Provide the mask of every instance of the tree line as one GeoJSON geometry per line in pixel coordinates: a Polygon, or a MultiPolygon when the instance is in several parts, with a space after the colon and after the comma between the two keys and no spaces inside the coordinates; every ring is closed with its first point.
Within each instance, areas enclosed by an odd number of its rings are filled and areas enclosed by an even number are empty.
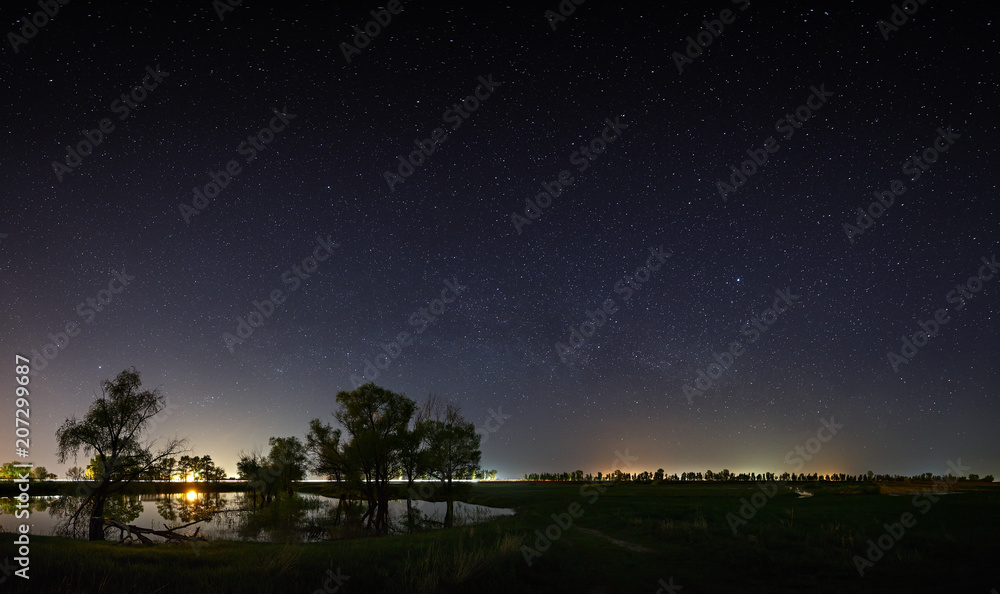
{"type": "Polygon", "coordinates": [[[599,472],[595,475],[578,470],[572,472],[550,473],[524,473],[523,478],[530,481],[573,481],[598,482],[604,481],[627,482],[682,482],[705,481],[742,482],[820,482],[895,482],[944,481],[994,482],[994,475],[987,475],[981,477],[977,474],[970,474],[964,477],[955,477],[950,474],[943,476],[930,473],[908,476],[904,475],[876,474],[871,471],[857,475],[841,473],[826,474],[785,472],[780,474],[770,472],[758,473],[733,473],[727,469],[717,472],[709,470],[703,472],[684,472],[667,475],[662,468],[652,472],[646,471],[634,473],[628,473],[617,470],[607,474],[599,472]]]}

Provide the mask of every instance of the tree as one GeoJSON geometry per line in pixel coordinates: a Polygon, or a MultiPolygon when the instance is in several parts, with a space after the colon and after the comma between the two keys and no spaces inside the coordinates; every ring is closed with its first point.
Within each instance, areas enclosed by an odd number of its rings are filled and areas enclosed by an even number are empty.
{"type": "Polygon", "coordinates": [[[197,457],[193,457],[186,455],[182,455],[177,464],[177,471],[180,476],[181,480],[186,482],[195,479],[195,469],[197,457]]]}
{"type": "Polygon", "coordinates": [[[35,479],[38,480],[54,479],[57,476],[53,473],[49,473],[44,466],[38,466],[33,468],[32,472],[35,479]]]}
{"type": "Polygon", "coordinates": [[[278,490],[285,491],[290,496],[293,492],[293,482],[304,480],[308,461],[308,457],[305,447],[297,437],[272,437],[268,439],[271,449],[266,461],[266,466],[269,474],[277,486],[278,490]]]}
{"type": "Polygon", "coordinates": [[[450,494],[453,479],[473,474],[478,467],[481,457],[480,443],[481,435],[476,432],[474,423],[465,421],[457,407],[449,403],[439,419],[429,418],[419,424],[422,428],[426,445],[426,469],[429,475],[445,484],[447,490],[450,494]]]}
{"type": "Polygon", "coordinates": [[[309,421],[310,429],[306,437],[305,448],[311,462],[310,466],[312,471],[329,479],[339,482],[344,478],[345,464],[341,442],[342,434],[341,429],[334,429],[328,424],[323,424],[319,418],[309,421]]]}
{"type": "Polygon", "coordinates": [[[269,501],[271,493],[267,486],[274,484],[264,480],[265,476],[263,471],[265,462],[259,452],[256,451],[248,453],[240,452],[240,457],[237,463],[237,469],[238,477],[247,482],[247,487],[251,494],[255,508],[258,494],[261,495],[265,503],[269,501]]]}
{"type": "Polygon", "coordinates": [[[994,481],[994,476],[991,474],[987,474],[989,475],[985,475],[982,479],[985,483],[986,482],[990,483],[994,481]]]}
{"type": "Polygon", "coordinates": [[[389,481],[400,475],[402,449],[407,446],[405,435],[416,408],[415,401],[401,394],[397,394],[368,382],[351,391],[341,391],[336,396],[338,407],[334,416],[347,433],[348,439],[343,448],[344,463],[349,476],[360,483],[369,506],[362,518],[380,534],[388,530],[389,481]]]}
{"type": "Polygon", "coordinates": [[[173,476],[177,469],[177,459],[170,457],[162,461],[159,467],[159,480],[169,481],[173,479],[173,476]]]}
{"type": "Polygon", "coordinates": [[[4,462],[0,468],[0,479],[7,480],[12,480],[20,475],[15,471],[20,470],[24,469],[16,469],[14,465],[16,462],[4,462]]]}
{"type": "Polygon", "coordinates": [[[420,448],[425,438],[425,427],[418,423],[413,429],[407,429],[400,439],[400,469],[403,477],[407,479],[407,501],[409,510],[411,503],[411,496],[414,480],[425,473],[428,455],[426,451],[420,448]]]}
{"type": "Polygon", "coordinates": [[[104,512],[109,496],[124,490],[127,485],[153,470],[162,460],[179,452],[184,444],[183,440],[170,439],[154,452],[155,441],[147,441],[144,434],[151,418],[166,407],[165,397],[157,390],[141,390],[140,373],[134,367],[123,371],[113,380],[103,380],[100,385],[102,394],[88,409],[83,419],[79,421],[72,415],[56,431],[58,463],[64,463],[71,456],[75,459],[80,451],[85,455],[95,454],[103,467],[95,487],[68,521],[74,523],[84,509],[91,505],[88,540],[104,540],[104,512]]]}
{"type": "Polygon", "coordinates": [[[210,455],[206,455],[195,459],[194,471],[196,480],[211,481],[216,481],[224,479],[226,474],[224,469],[216,466],[210,455]]]}
{"type": "Polygon", "coordinates": [[[67,470],[66,475],[66,479],[74,481],[80,481],[85,480],[86,476],[85,470],[79,467],[74,466],[67,470]]]}

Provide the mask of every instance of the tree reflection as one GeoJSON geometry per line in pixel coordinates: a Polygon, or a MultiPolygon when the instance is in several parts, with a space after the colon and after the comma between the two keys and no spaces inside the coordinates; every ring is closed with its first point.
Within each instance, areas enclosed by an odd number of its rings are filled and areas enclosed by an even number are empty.
{"type": "Polygon", "coordinates": [[[218,493],[206,493],[204,494],[197,494],[192,499],[184,494],[157,495],[155,503],[157,511],[163,519],[173,522],[187,523],[199,520],[209,520],[226,508],[226,499],[218,493]]]}
{"type": "MultiPolygon", "coordinates": [[[[55,531],[55,535],[77,538],[84,538],[88,533],[90,520],[93,510],[93,501],[85,502],[87,498],[82,496],[65,496],[49,502],[48,509],[49,514],[58,520],[55,531]]],[[[132,494],[109,497],[105,503],[103,517],[117,520],[126,524],[133,522],[143,512],[143,504],[139,495],[132,494]]],[[[105,526],[105,533],[113,528],[105,526]]]]}

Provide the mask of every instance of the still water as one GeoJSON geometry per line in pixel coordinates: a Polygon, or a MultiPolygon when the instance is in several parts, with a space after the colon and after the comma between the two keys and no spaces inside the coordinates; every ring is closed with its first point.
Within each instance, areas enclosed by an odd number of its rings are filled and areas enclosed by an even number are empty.
{"type": "MultiPolygon", "coordinates": [[[[199,493],[191,491],[185,494],[128,495],[109,499],[105,516],[139,527],[160,529],[179,526],[198,520],[204,520],[178,532],[182,534],[197,534],[211,540],[278,542],[313,542],[367,536],[367,532],[361,521],[368,504],[357,502],[346,502],[318,495],[297,493],[292,499],[282,499],[265,506],[255,505],[247,493],[199,493]]],[[[28,520],[31,534],[84,537],[83,533],[65,534],[59,529],[80,504],[79,498],[71,496],[31,497],[29,504],[31,514],[28,520]]],[[[405,499],[389,503],[391,534],[399,534],[443,527],[446,510],[446,502],[413,501],[410,514],[405,499]]],[[[454,502],[454,526],[480,523],[497,517],[513,515],[513,510],[454,502]]],[[[14,532],[25,520],[14,517],[16,499],[0,498],[0,532],[14,532]]],[[[120,531],[111,527],[106,533],[108,540],[119,540],[120,531]]],[[[163,540],[153,535],[153,541],[163,540]]]]}

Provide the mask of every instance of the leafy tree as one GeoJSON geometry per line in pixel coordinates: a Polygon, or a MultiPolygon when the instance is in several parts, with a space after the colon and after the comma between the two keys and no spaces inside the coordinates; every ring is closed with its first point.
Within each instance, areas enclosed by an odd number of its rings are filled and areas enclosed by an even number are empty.
{"type": "MultiPolygon", "coordinates": [[[[476,432],[474,423],[465,421],[457,407],[449,403],[440,419],[427,419],[420,423],[426,445],[426,468],[429,475],[443,483],[450,493],[453,479],[473,473],[479,466],[481,455],[480,447],[481,435],[476,432]]],[[[565,473],[564,481],[570,477],[565,473]]]]}
{"type": "Polygon", "coordinates": [[[194,461],[192,457],[187,455],[182,455],[177,463],[177,471],[182,481],[188,481],[189,477],[194,478],[194,461]]]}
{"type": "Polygon", "coordinates": [[[306,437],[305,447],[311,463],[310,467],[313,472],[339,482],[345,478],[345,463],[341,441],[343,432],[339,429],[334,429],[328,424],[323,424],[319,418],[309,421],[310,429],[306,437]]]}
{"type": "Polygon", "coordinates": [[[388,503],[390,498],[389,481],[401,474],[401,455],[403,448],[408,446],[405,436],[416,408],[415,402],[403,395],[397,394],[369,382],[351,391],[341,391],[336,396],[338,408],[334,416],[347,433],[348,439],[343,448],[343,455],[348,475],[359,482],[369,505],[361,521],[367,521],[370,528],[373,522],[376,532],[381,534],[388,530],[388,503]]]}
{"type": "Polygon", "coordinates": [[[49,473],[44,466],[37,466],[32,469],[33,476],[36,480],[40,480],[53,479],[57,476],[53,473],[49,473]]]}
{"type": "Polygon", "coordinates": [[[85,477],[89,480],[100,480],[104,473],[104,463],[102,457],[99,455],[90,459],[86,468],[85,477]]]}
{"type": "Polygon", "coordinates": [[[241,452],[240,457],[237,463],[237,469],[238,477],[247,482],[247,487],[251,494],[255,507],[258,494],[262,496],[265,502],[269,501],[272,491],[268,487],[274,483],[265,480],[264,467],[266,462],[257,451],[248,453],[241,452]]]}
{"type": "Polygon", "coordinates": [[[5,462],[0,467],[0,479],[7,480],[12,480],[19,477],[20,475],[25,469],[21,468],[15,468],[14,465],[18,462],[5,462]]]}
{"type": "Polygon", "coordinates": [[[164,480],[169,481],[173,479],[173,475],[177,470],[177,459],[170,457],[162,461],[158,468],[159,480],[164,480]]]}
{"type": "Polygon", "coordinates": [[[285,491],[290,496],[293,492],[293,482],[304,480],[308,462],[308,457],[305,447],[298,438],[294,437],[272,437],[268,439],[271,449],[266,461],[267,472],[273,479],[279,490],[285,491]]]}
{"type": "Polygon", "coordinates": [[[95,487],[68,521],[74,523],[84,508],[91,506],[88,536],[90,540],[104,540],[104,518],[105,506],[110,495],[124,490],[126,486],[159,465],[162,460],[175,454],[183,447],[183,440],[171,439],[154,452],[155,442],[146,440],[144,435],[151,418],[166,407],[165,398],[158,390],[141,390],[140,373],[134,368],[124,370],[113,380],[102,380],[101,385],[101,396],[91,404],[82,420],[78,420],[72,415],[56,431],[58,463],[63,463],[71,456],[75,459],[81,450],[85,455],[95,454],[103,467],[95,487]]]}
{"type": "Polygon", "coordinates": [[[407,429],[400,439],[400,468],[402,475],[407,481],[407,496],[408,506],[410,503],[414,480],[425,473],[428,461],[428,451],[421,449],[421,445],[425,438],[426,427],[418,423],[413,429],[407,429]]]}
{"type": "Polygon", "coordinates": [[[224,479],[226,474],[224,469],[216,466],[210,455],[206,455],[195,459],[194,471],[196,480],[211,481],[216,481],[224,479]]]}

